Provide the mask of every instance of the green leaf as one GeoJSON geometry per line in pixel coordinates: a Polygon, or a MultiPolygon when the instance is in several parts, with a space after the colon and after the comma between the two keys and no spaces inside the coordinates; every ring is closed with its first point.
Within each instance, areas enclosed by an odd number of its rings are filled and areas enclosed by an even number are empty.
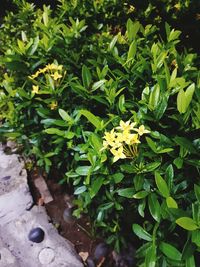
{"type": "Polygon", "coordinates": [[[200,247],[200,230],[196,230],[192,232],[192,236],[191,241],[199,247],[200,247]]]}
{"type": "Polygon", "coordinates": [[[157,105],[156,109],[154,111],[156,120],[160,120],[165,112],[166,109],[168,104],[168,99],[169,97],[165,95],[163,96],[162,96],[158,104],[157,105]]]}
{"type": "Polygon", "coordinates": [[[197,153],[196,149],[193,144],[193,143],[188,140],[187,138],[177,136],[172,140],[174,140],[177,145],[178,143],[178,145],[192,153],[197,153]]]}
{"type": "Polygon", "coordinates": [[[112,175],[112,179],[113,178],[115,183],[119,183],[123,180],[124,176],[124,174],[122,173],[116,173],[112,175]]]}
{"type": "Polygon", "coordinates": [[[67,112],[62,109],[57,110],[59,111],[59,115],[61,116],[63,120],[69,122],[73,121],[71,117],[69,116],[67,112]]]}
{"type": "Polygon", "coordinates": [[[153,163],[146,164],[143,172],[151,172],[158,168],[160,166],[161,162],[151,162],[153,163]]]}
{"type": "Polygon", "coordinates": [[[76,168],[75,172],[78,174],[82,176],[87,176],[90,170],[91,170],[91,166],[80,166],[76,168]]]}
{"type": "Polygon", "coordinates": [[[177,108],[180,113],[185,113],[187,111],[187,107],[188,108],[193,96],[195,88],[195,84],[193,83],[186,89],[185,93],[183,89],[180,90],[177,96],[177,108]]]}
{"type": "Polygon", "coordinates": [[[118,39],[118,35],[114,36],[114,37],[110,43],[108,49],[109,51],[113,49],[118,39]]]}
{"type": "Polygon", "coordinates": [[[183,165],[183,159],[179,157],[175,159],[174,159],[173,163],[174,163],[177,168],[177,169],[181,169],[183,165]]]}
{"type": "Polygon", "coordinates": [[[134,197],[132,198],[141,199],[142,199],[146,197],[149,193],[149,192],[143,190],[139,192],[138,192],[132,196],[134,197]]]}
{"type": "Polygon", "coordinates": [[[49,129],[45,129],[44,132],[46,132],[48,134],[54,134],[59,136],[63,136],[64,138],[65,132],[65,131],[60,130],[56,128],[47,128],[49,129]]]}
{"type": "Polygon", "coordinates": [[[194,256],[190,256],[192,257],[187,258],[185,262],[186,263],[185,267],[196,267],[194,256]]]}
{"type": "Polygon", "coordinates": [[[157,153],[157,150],[155,142],[152,141],[154,140],[150,139],[152,138],[146,137],[146,140],[149,146],[153,151],[153,152],[157,153]]]}
{"type": "Polygon", "coordinates": [[[92,91],[94,91],[101,87],[106,81],[107,80],[103,79],[99,81],[94,83],[92,87],[92,91]]]}
{"type": "Polygon", "coordinates": [[[161,212],[161,208],[156,196],[154,193],[150,193],[152,194],[149,194],[148,198],[148,202],[149,210],[153,218],[158,222],[160,222],[161,212]]]}
{"type": "Polygon", "coordinates": [[[159,248],[162,252],[164,255],[170,259],[177,261],[181,261],[181,256],[182,256],[180,252],[173,246],[167,243],[163,242],[161,242],[159,248]]]}
{"type": "Polygon", "coordinates": [[[124,188],[126,189],[121,189],[117,190],[118,195],[124,197],[129,198],[133,198],[134,192],[135,194],[135,189],[133,188],[124,188]]]}
{"type": "Polygon", "coordinates": [[[96,152],[97,153],[99,153],[101,148],[102,148],[102,141],[98,135],[94,133],[92,133],[90,137],[90,141],[92,145],[96,152]]]}
{"type": "Polygon", "coordinates": [[[166,201],[168,208],[173,208],[177,209],[178,207],[177,203],[172,197],[168,197],[167,196],[166,201]]]}
{"type": "Polygon", "coordinates": [[[157,83],[152,89],[150,94],[149,101],[149,107],[151,110],[155,110],[157,107],[159,101],[160,95],[160,87],[157,83]]]}
{"type": "Polygon", "coordinates": [[[173,167],[171,163],[166,169],[166,173],[165,171],[166,175],[166,181],[168,185],[169,189],[170,190],[173,186],[173,184],[174,172],[173,167]]]}
{"type": "Polygon", "coordinates": [[[82,187],[78,187],[74,192],[74,195],[78,195],[86,191],[87,189],[87,187],[85,186],[80,186],[82,187]]]}
{"type": "Polygon", "coordinates": [[[153,243],[150,248],[149,246],[149,248],[146,251],[145,256],[146,254],[145,259],[145,263],[144,267],[155,267],[156,265],[156,247],[153,243]]]}
{"type": "Polygon", "coordinates": [[[80,110],[80,115],[82,115],[86,117],[90,123],[91,123],[98,129],[102,128],[101,127],[101,122],[98,117],[91,113],[90,111],[86,110],[80,110]]]}
{"type": "Polygon", "coordinates": [[[87,66],[83,65],[82,70],[82,76],[83,86],[88,89],[91,83],[92,79],[91,73],[87,66]]]}
{"type": "Polygon", "coordinates": [[[133,224],[132,227],[133,232],[140,238],[147,241],[152,241],[152,236],[139,225],[137,224],[133,224]]]}
{"type": "Polygon", "coordinates": [[[165,181],[158,172],[155,172],[155,181],[159,191],[160,192],[162,196],[166,198],[170,196],[169,189],[166,182],[165,181]]]}
{"type": "Polygon", "coordinates": [[[89,191],[90,192],[90,196],[91,198],[95,197],[96,193],[97,194],[101,187],[104,181],[104,178],[100,177],[99,177],[94,181],[93,182],[89,191]]]}
{"type": "Polygon", "coordinates": [[[183,89],[181,89],[178,94],[177,97],[177,108],[180,114],[181,113],[185,113],[186,109],[186,100],[185,93],[183,89]]]}
{"type": "Polygon", "coordinates": [[[128,38],[131,43],[136,36],[137,32],[138,32],[140,27],[140,23],[138,21],[134,22],[130,19],[128,19],[127,24],[127,28],[128,38]]]}
{"type": "Polygon", "coordinates": [[[189,105],[192,100],[193,95],[195,90],[195,84],[193,83],[186,89],[185,93],[186,101],[186,111],[189,105]]]}
{"type": "Polygon", "coordinates": [[[195,184],[194,187],[194,189],[195,195],[199,203],[200,203],[200,186],[199,186],[195,184]]]}
{"type": "Polygon", "coordinates": [[[135,41],[133,41],[130,46],[129,49],[127,57],[127,62],[128,62],[133,59],[134,59],[134,58],[136,54],[136,49],[137,45],[135,41]]]}
{"type": "Polygon", "coordinates": [[[188,217],[182,217],[178,219],[177,218],[176,222],[179,226],[189,231],[191,231],[199,229],[199,227],[195,222],[194,220],[188,217]]]}

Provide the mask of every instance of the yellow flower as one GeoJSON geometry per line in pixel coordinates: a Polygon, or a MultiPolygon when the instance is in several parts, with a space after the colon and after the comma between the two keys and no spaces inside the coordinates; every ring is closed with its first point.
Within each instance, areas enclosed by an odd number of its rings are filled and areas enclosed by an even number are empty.
{"type": "Polygon", "coordinates": [[[63,76],[56,71],[53,75],[52,73],[51,75],[55,81],[59,79],[59,78],[63,78],[61,77],[63,76]]]}
{"type": "Polygon", "coordinates": [[[57,101],[53,101],[55,102],[52,102],[49,106],[51,110],[55,110],[56,109],[58,105],[57,101]]]}
{"type": "Polygon", "coordinates": [[[138,128],[134,128],[135,132],[136,130],[140,136],[141,136],[146,133],[150,133],[150,131],[145,129],[144,125],[142,125],[138,128]]]}
{"type": "Polygon", "coordinates": [[[141,143],[138,138],[138,134],[133,134],[132,136],[132,140],[131,138],[130,143],[131,145],[141,143]]]}
{"type": "Polygon", "coordinates": [[[105,132],[104,137],[105,140],[107,141],[108,145],[113,146],[115,146],[115,142],[116,134],[114,131],[114,129],[113,129],[109,132],[105,132]]]}
{"type": "Polygon", "coordinates": [[[39,90],[39,86],[37,85],[33,85],[32,88],[32,93],[37,94],[38,94],[39,90]]]}
{"type": "Polygon", "coordinates": [[[121,120],[120,122],[120,126],[116,127],[116,129],[119,129],[123,131],[129,131],[133,129],[133,127],[137,124],[135,123],[130,123],[130,120],[125,122],[121,120]]]}
{"type": "Polygon", "coordinates": [[[124,153],[123,152],[123,146],[121,146],[117,149],[113,148],[112,147],[111,152],[114,156],[113,162],[115,162],[120,159],[125,159],[126,157],[124,153]]]}
{"type": "Polygon", "coordinates": [[[108,148],[109,145],[107,141],[104,140],[103,143],[103,147],[99,150],[102,151],[108,148]]]}

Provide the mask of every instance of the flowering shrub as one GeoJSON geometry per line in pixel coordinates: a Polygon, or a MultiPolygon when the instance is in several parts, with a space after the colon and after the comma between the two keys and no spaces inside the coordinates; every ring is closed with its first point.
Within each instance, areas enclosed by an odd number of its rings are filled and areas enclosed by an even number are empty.
{"type": "Polygon", "coordinates": [[[103,147],[101,150],[109,148],[111,152],[114,156],[113,162],[115,162],[120,159],[130,158],[131,159],[137,157],[138,153],[138,145],[140,142],[139,138],[143,135],[143,134],[151,132],[147,130],[146,130],[143,124],[138,129],[133,127],[137,124],[135,123],[130,123],[130,121],[125,122],[121,120],[120,122],[120,126],[117,127],[109,132],[105,132],[104,136],[103,147]],[[115,129],[119,129],[121,131],[116,132],[115,133],[115,129]],[[133,131],[136,133],[131,133],[133,131]]]}
{"type": "MultiPolygon", "coordinates": [[[[51,176],[52,167],[58,170],[61,182],[73,187],[76,209],[73,214],[79,217],[84,213],[91,217],[93,229],[118,251],[131,242],[135,246],[137,266],[183,266],[192,267],[199,266],[200,232],[200,210],[199,155],[200,141],[199,137],[200,119],[200,83],[198,70],[199,60],[197,54],[182,48],[180,40],[181,32],[171,28],[169,24],[156,21],[160,28],[152,23],[146,25],[129,18],[125,24],[128,15],[134,17],[139,7],[120,1],[60,1],[54,12],[48,6],[38,10],[30,3],[18,0],[18,12],[8,14],[1,27],[0,40],[5,43],[0,46],[0,101],[1,139],[15,139],[23,148],[24,155],[29,156],[51,176]]],[[[156,9],[151,0],[138,16],[149,20],[156,9]]],[[[181,10],[185,10],[191,1],[173,1],[174,4],[181,4],[181,10]]],[[[169,14],[174,7],[165,3],[169,14]]]]}

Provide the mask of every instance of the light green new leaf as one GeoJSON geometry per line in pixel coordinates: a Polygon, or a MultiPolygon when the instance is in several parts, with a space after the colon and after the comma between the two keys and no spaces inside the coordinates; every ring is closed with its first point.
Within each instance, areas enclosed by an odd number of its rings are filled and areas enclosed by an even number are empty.
{"type": "Polygon", "coordinates": [[[98,129],[102,128],[101,127],[101,122],[98,117],[91,113],[90,111],[86,110],[80,110],[80,115],[82,115],[86,117],[90,123],[91,123],[98,129]]]}
{"type": "Polygon", "coordinates": [[[193,230],[199,229],[199,227],[192,218],[186,217],[182,217],[178,219],[177,218],[176,222],[178,225],[185,229],[189,231],[195,231],[193,230]]]}
{"type": "Polygon", "coordinates": [[[68,114],[67,112],[62,109],[57,110],[59,111],[59,115],[61,116],[63,120],[69,122],[67,121],[72,121],[72,119],[68,114]]]}
{"type": "Polygon", "coordinates": [[[177,203],[172,197],[168,197],[167,196],[166,201],[168,208],[173,208],[177,209],[178,207],[177,203]]]}
{"type": "Polygon", "coordinates": [[[177,97],[177,108],[180,113],[184,113],[186,110],[186,104],[185,93],[183,89],[181,89],[178,94],[177,97]]]}
{"type": "Polygon", "coordinates": [[[127,57],[127,62],[133,59],[134,59],[134,58],[136,54],[136,47],[137,49],[136,43],[137,42],[133,41],[130,46],[129,49],[127,57]]]}
{"type": "Polygon", "coordinates": [[[130,19],[128,19],[127,24],[127,32],[129,41],[132,42],[138,32],[140,28],[140,23],[138,21],[134,22],[130,19]]]}
{"type": "Polygon", "coordinates": [[[177,108],[180,113],[185,113],[187,111],[187,107],[188,108],[193,96],[195,88],[195,84],[194,83],[192,84],[187,88],[185,92],[184,91],[183,89],[180,90],[177,96],[177,108]]]}
{"type": "Polygon", "coordinates": [[[169,189],[166,182],[165,181],[158,172],[155,172],[155,181],[159,191],[163,197],[168,198],[170,196],[169,189]]]}

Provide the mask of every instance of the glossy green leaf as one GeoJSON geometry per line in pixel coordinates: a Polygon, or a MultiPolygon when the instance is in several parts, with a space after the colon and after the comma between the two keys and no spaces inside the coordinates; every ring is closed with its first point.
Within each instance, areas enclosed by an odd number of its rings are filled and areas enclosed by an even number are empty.
{"type": "Polygon", "coordinates": [[[163,197],[168,198],[170,196],[169,189],[166,182],[161,176],[158,172],[155,172],[155,180],[157,187],[159,191],[163,197]]]}
{"type": "Polygon", "coordinates": [[[74,192],[74,195],[78,195],[86,191],[87,189],[87,187],[85,186],[80,186],[82,187],[78,187],[74,192]]]}
{"type": "Polygon", "coordinates": [[[195,222],[194,220],[188,217],[182,217],[178,219],[177,218],[176,222],[179,226],[189,231],[193,231],[198,229],[199,227],[195,222]]]}
{"type": "Polygon", "coordinates": [[[88,67],[84,65],[82,67],[82,76],[83,86],[88,89],[91,83],[92,79],[91,73],[88,67]]]}
{"type": "Polygon", "coordinates": [[[135,189],[133,188],[123,188],[125,189],[121,189],[117,190],[118,195],[124,197],[129,198],[133,198],[134,192],[135,194],[135,189]]]}
{"type": "Polygon", "coordinates": [[[170,259],[177,261],[181,261],[181,256],[182,256],[180,252],[175,247],[170,244],[163,242],[161,242],[159,246],[159,248],[165,256],[169,258],[170,259]]]}
{"type": "Polygon", "coordinates": [[[95,91],[103,85],[106,81],[107,80],[103,79],[102,80],[95,82],[92,87],[92,91],[95,91]]]}
{"type": "Polygon", "coordinates": [[[80,166],[76,168],[75,172],[78,174],[82,176],[87,176],[90,170],[91,170],[91,166],[80,166]]]}
{"type": "Polygon", "coordinates": [[[158,222],[160,222],[161,214],[161,208],[156,196],[154,193],[150,193],[152,194],[149,194],[148,198],[148,202],[149,210],[153,218],[158,222]]]}
{"type": "Polygon", "coordinates": [[[146,137],[146,140],[149,146],[153,151],[153,152],[157,153],[157,150],[155,142],[150,138],[148,137],[146,137]]]}
{"type": "Polygon", "coordinates": [[[95,196],[98,192],[103,184],[104,180],[104,179],[103,177],[99,177],[94,181],[92,182],[91,187],[89,193],[90,191],[90,196],[91,198],[95,197],[95,196]]]}
{"type": "Polygon", "coordinates": [[[145,230],[139,225],[137,224],[133,224],[132,227],[133,232],[140,238],[147,241],[152,241],[152,236],[145,230]]]}
{"type": "Polygon", "coordinates": [[[138,199],[142,199],[146,197],[149,193],[149,192],[143,190],[143,191],[138,192],[132,196],[134,197],[132,198],[138,199]]]}

